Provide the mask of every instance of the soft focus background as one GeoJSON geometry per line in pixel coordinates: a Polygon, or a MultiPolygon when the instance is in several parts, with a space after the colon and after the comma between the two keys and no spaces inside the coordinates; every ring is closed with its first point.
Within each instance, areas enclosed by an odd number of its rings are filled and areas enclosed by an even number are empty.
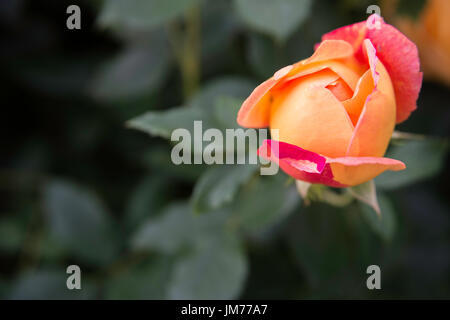
{"type": "MultiPolygon", "coordinates": [[[[384,174],[376,180],[383,217],[380,221],[369,207],[355,202],[340,209],[321,202],[305,206],[286,174],[261,177],[254,166],[172,165],[170,133],[173,128],[186,127],[197,118],[216,128],[236,128],[235,117],[241,102],[255,86],[281,67],[308,57],[324,32],[368,18],[366,7],[378,3],[387,22],[395,22],[400,17],[419,22],[425,1],[376,1],[240,0],[106,0],[102,1],[0,0],[0,94],[2,102],[2,154],[0,168],[0,299],[174,299],[283,298],[287,299],[328,298],[450,298],[450,243],[449,156],[446,142],[450,123],[450,88],[428,71],[418,103],[419,108],[398,130],[428,136],[393,142],[387,155],[406,162],[408,169],[402,173],[384,174]],[[66,268],[73,263],[82,269],[82,291],[66,289],[66,268]],[[381,266],[383,290],[366,289],[366,267],[373,264],[381,266]],[[81,30],[66,29],[66,7],[77,3],[81,9],[81,30]]],[[[445,23],[432,18],[438,26],[420,29],[430,38],[450,32],[445,23]]],[[[437,70],[450,75],[450,65],[443,62],[437,70]]],[[[450,11],[438,10],[449,22],[450,11]]],[[[446,40],[437,38],[436,47],[446,40]]]]}

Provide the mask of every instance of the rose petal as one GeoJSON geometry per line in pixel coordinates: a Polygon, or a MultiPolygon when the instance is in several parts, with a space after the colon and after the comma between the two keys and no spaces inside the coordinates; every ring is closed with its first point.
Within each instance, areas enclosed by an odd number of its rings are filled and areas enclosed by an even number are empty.
{"type": "Polygon", "coordinates": [[[348,114],[351,119],[354,126],[356,126],[359,119],[361,113],[365,105],[365,102],[368,96],[373,92],[374,88],[374,82],[370,70],[367,70],[365,74],[359,79],[356,89],[354,92],[353,97],[349,99],[342,102],[348,114]]]}
{"type": "Polygon", "coordinates": [[[347,150],[346,156],[372,156],[379,157],[383,156],[389,143],[395,125],[396,107],[392,84],[389,75],[381,62],[377,58],[375,49],[368,38],[364,42],[365,53],[368,57],[373,85],[374,88],[372,94],[368,95],[354,131],[352,138],[347,150]]]}
{"type": "Polygon", "coordinates": [[[353,96],[353,90],[348,86],[346,82],[341,79],[339,79],[334,82],[329,84],[326,88],[331,91],[336,98],[340,101],[345,101],[352,98],[353,96]]]}
{"type": "Polygon", "coordinates": [[[317,183],[329,185],[335,187],[345,187],[343,185],[334,181],[330,165],[326,165],[326,157],[290,144],[273,140],[265,140],[262,145],[258,150],[258,155],[275,162],[279,165],[281,169],[289,175],[298,180],[306,181],[312,183],[317,183]]]}
{"type": "Polygon", "coordinates": [[[359,79],[363,73],[360,74],[360,70],[355,70],[347,66],[344,62],[332,60],[328,61],[306,65],[304,65],[301,69],[299,68],[295,69],[298,72],[292,75],[292,72],[288,74],[284,81],[290,81],[327,69],[329,69],[335,73],[346,82],[347,85],[353,90],[355,90],[357,83],[359,79]]]}
{"type": "Polygon", "coordinates": [[[271,102],[271,97],[268,93],[279,81],[279,79],[270,78],[255,88],[248,98],[244,102],[241,107],[238,113],[237,122],[241,127],[256,128],[261,128],[269,126],[269,110],[271,102]]]}
{"type": "Polygon", "coordinates": [[[346,187],[356,185],[372,179],[386,170],[392,170],[396,171],[404,169],[405,165],[400,161],[392,159],[379,157],[350,157],[328,158],[316,153],[301,148],[294,145],[273,140],[265,140],[262,145],[258,150],[258,155],[277,163],[284,172],[296,179],[313,183],[319,183],[334,187],[346,187]]]}
{"type": "Polygon", "coordinates": [[[337,80],[337,75],[327,69],[320,72],[293,82],[289,86],[285,87],[275,96],[270,113],[270,127],[272,131],[272,137],[278,140],[296,145],[311,151],[332,157],[345,155],[353,134],[353,126],[343,105],[325,86],[337,80]],[[274,133],[273,129],[279,129],[278,133],[274,133]]]}
{"type": "Polygon", "coordinates": [[[368,19],[375,19],[380,22],[380,28],[367,28],[367,22],[365,21],[354,24],[337,29],[326,34],[322,37],[322,41],[336,39],[344,40],[350,43],[354,48],[356,57],[361,60],[363,59],[363,43],[364,39],[370,39],[378,52],[378,58],[382,61],[392,80],[396,97],[397,108],[396,115],[396,122],[399,123],[407,119],[412,111],[416,109],[416,103],[422,82],[422,74],[420,71],[420,64],[416,45],[394,27],[385,23],[381,17],[377,16],[372,16],[368,19]]]}
{"type": "Polygon", "coordinates": [[[258,86],[244,102],[238,113],[237,121],[240,126],[252,128],[260,128],[269,126],[269,111],[271,102],[273,97],[270,92],[277,84],[281,83],[285,80],[290,81],[314,72],[317,72],[327,68],[331,69],[340,76],[354,90],[358,79],[360,77],[359,70],[355,64],[351,64],[351,69],[344,62],[330,61],[350,57],[353,53],[353,49],[347,42],[339,40],[323,41],[321,44],[310,58],[299,62],[294,65],[287,66],[279,70],[269,79],[258,86]],[[318,65],[325,61],[326,65],[318,65]],[[306,71],[301,74],[298,73],[303,70],[306,71]]]}
{"type": "Polygon", "coordinates": [[[327,164],[330,164],[332,172],[334,176],[334,180],[340,183],[350,186],[358,185],[374,178],[387,170],[396,171],[402,170],[406,168],[405,164],[398,160],[382,157],[342,157],[340,158],[328,159],[327,164]]]}
{"type": "Polygon", "coordinates": [[[327,40],[329,41],[324,41],[320,43],[311,57],[307,59],[302,62],[304,64],[329,60],[335,60],[344,58],[348,57],[352,55],[354,51],[352,47],[348,42],[340,40],[327,40]]]}

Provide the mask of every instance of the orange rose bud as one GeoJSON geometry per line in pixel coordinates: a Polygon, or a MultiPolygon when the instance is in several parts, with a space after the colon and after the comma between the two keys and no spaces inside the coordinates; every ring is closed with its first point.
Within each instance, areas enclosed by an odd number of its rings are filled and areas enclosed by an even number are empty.
{"type": "Polygon", "coordinates": [[[273,76],[256,88],[243,104],[239,111],[237,121],[241,126],[257,128],[270,127],[273,140],[267,140],[258,151],[260,155],[278,163],[283,170],[296,179],[338,187],[352,186],[368,181],[386,170],[400,170],[406,168],[403,163],[394,159],[383,158],[396,123],[404,121],[415,107],[422,80],[416,46],[397,30],[383,21],[379,16],[371,16],[379,22],[379,29],[372,29],[364,22],[341,28],[326,34],[311,57],[277,71],[273,76]]]}

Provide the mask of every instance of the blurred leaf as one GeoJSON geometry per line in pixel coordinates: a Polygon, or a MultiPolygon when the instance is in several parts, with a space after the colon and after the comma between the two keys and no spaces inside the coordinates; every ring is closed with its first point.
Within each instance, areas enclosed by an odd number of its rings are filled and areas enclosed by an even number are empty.
{"type": "Polygon", "coordinates": [[[276,70],[280,69],[279,62],[277,56],[277,49],[272,39],[264,35],[253,33],[249,35],[249,41],[247,47],[247,60],[257,75],[263,78],[268,78],[272,76],[276,70]]]}
{"type": "Polygon", "coordinates": [[[198,179],[205,170],[206,165],[196,165],[184,164],[176,165],[172,162],[171,158],[171,154],[170,145],[166,144],[167,145],[161,146],[152,145],[148,152],[147,151],[143,158],[144,165],[149,166],[151,170],[155,170],[160,173],[167,178],[175,179],[178,181],[183,181],[193,183],[198,179]]]}
{"type": "Polygon", "coordinates": [[[1,300],[5,300],[9,291],[9,283],[6,279],[2,278],[0,278],[0,298],[1,300]]]}
{"type": "MultiPolygon", "coordinates": [[[[301,211],[290,216],[283,232],[292,251],[293,256],[305,277],[311,289],[306,289],[307,296],[301,298],[313,298],[320,299],[334,297],[343,297],[343,291],[350,286],[354,297],[356,289],[367,290],[365,286],[360,286],[366,274],[360,271],[367,267],[362,265],[361,252],[365,245],[357,233],[358,228],[352,228],[348,223],[350,215],[360,216],[357,206],[350,206],[343,208],[338,208],[322,203],[314,203],[313,205],[302,207],[301,211]]],[[[371,251],[371,256],[374,257],[375,253],[371,251]]]]}
{"type": "Polygon", "coordinates": [[[24,226],[21,226],[17,220],[12,217],[8,218],[4,218],[0,219],[0,251],[9,252],[11,253],[19,251],[20,248],[24,239],[26,230],[24,226]]]}
{"type": "Polygon", "coordinates": [[[441,140],[427,140],[423,141],[412,141],[399,146],[393,146],[385,156],[402,161],[406,164],[406,169],[401,171],[395,172],[389,171],[382,174],[375,179],[376,186],[383,189],[393,189],[406,186],[437,174],[441,170],[448,147],[448,143],[441,140]]]}
{"type": "Polygon", "coordinates": [[[127,122],[128,127],[143,131],[151,135],[160,136],[167,139],[170,139],[173,130],[180,128],[184,128],[193,133],[193,127],[194,121],[198,120],[203,121],[202,125],[204,129],[205,126],[210,127],[203,111],[197,108],[187,107],[180,107],[178,108],[173,108],[166,111],[151,111],[132,119],[127,122]]]}
{"type": "MultiPolygon", "coordinates": [[[[242,101],[229,97],[223,96],[217,100],[216,104],[212,103],[210,110],[206,111],[198,107],[184,107],[174,108],[163,111],[150,111],[128,121],[127,126],[131,128],[139,130],[155,136],[160,136],[167,139],[171,138],[172,133],[175,129],[182,128],[187,129],[191,134],[192,141],[194,138],[194,121],[201,121],[201,126],[203,131],[212,128],[224,129],[229,128],[231,129],[239,127],[236,121],[237,113],[242,101]]],[[[200,136],[201,140],[204,137],[200,136]]]]}
{"type": "Polygon", "coordinates": [[[105,287],[105,299],[112,299],[129,300],[146,299],[154,300],[157,299],[166,299],[166,294],[167,282],[168,282],[171,269],[171,260],[167,257],[159,256],[147,259],[143,262],[136,265],[122,273],[108,277],[105,287]]]}
{"type": "Polygon", "coordinates": [[[239,242],[228,234],[222,237],[218,237],[202,242],[203,246],[197,248],[189,254],[179,259],[175,265],[173,276],[169,284],[169,298],[174,299],[235,299],[240,292],[247,274],[247,263],[246,256],[239,242]]]}
{"type": "Polygon", "coordinates": [[[372,208],[364,204],[360,204],[362,214],[364,218],[374,232],[381,237],[384,241],[391,241],[395,231],[396,226],[395,213],[393,205],[387,197],[383,195],[379,195],[379,202],[381,213],[381,215],[377,214],[372,208]]]}
{"type": "Polygon", "coordinates": [[[119,55],[101,68],[93,80],[91,90],[94,97],[103,100],[110,100],[130,98],[154,91],[160,87],[167,74],[170,60],[170,54],[166,45],[165,39],[153,37],[151,44],[135,44],[129,47],[119,55]]]}
{"type": "Polygon", "coordinates": [[[143,180],[137,187],[132,194],[127,204],[125,216],[125,223],[129,229],[133,229],[147,218],[154,215],[162,206],[166,199],[165,194],[166,181],[164,177],[151,175],[143,179],[143,180]]]}
{"type": "Polygon", "coordinates": [[[236,127],[236,121],[237,113],[240,103],[236,98],[242,98],[247,96],[254,87],[249,81],[241,78],[223,78],[212,82],[203,89],[191,99],[185,107],[174,108],[164,111],[150,111],[128,121],[127,125],[132,128],[146,132],[152,135],[160,136],[169,140],[173,130],[180,128],[184,128],[191,132],[192,139],[194,121],[198,120],[202,122],[202,131],[211,128],[224,128],[220,126],[236,127]]]}
{"type": "Polygon", "coordinates": [[[232,97],[226,96],[220,96],[216,101],[214,108],[214,117],[218,125],[222,130],[240,128],[240,127],[237,123],[237,114],[243,102],[243,100],[232,97]]]}
{"type": "Polygon", "coordinates": [[[210,168],[203,174],[195,185],[192,197],[193,212],[202,213],[217,209],[232,201],[237,193],[241,185],[247,181],[258,168],[256,165],[218,165],[210,168]]]}
{"type": "Polygon", "coordinates": [[[114,232],[111,219],[98,198],[89,192],[69,182],[55,180],[46,184],[44,191],[44,208],[53,237],[69,250],[76,257],[88,263],[97,264],[106,264],[111,262],[117,251],[117,243],[118,235],[114,232]]]}
{"type": "Polygon", "coordinates": [[[379,215],[381,214],[379,206],[377,199],[376,188],[375,184],[373,180],[371,180],[367,182],[353,187],[348,188],[349,192],[357,199],[365,203],[375,210],[375,212],[379,215]]]}
{"type": "Polygon", "coordinates": [[[99,16],[99,24],[105,27],[110,27],[112,26],[117,28],[124,27],[134,29],[149,29],[163,24],[179,16],[189,8],[196,4],[199,0],[166,0],[162,1],[158,0],[129,0],[125,1],[121,0],[105,0],[103,8],[99,16]]]}
{"type": "Polygon", "coordinates": [[[180,203],[176,204],[172,204],[161,213],[158,217],[150,218],[138,231],[132,239],[132,246],[136,249],[154,249],[162,252],[173,253],[186,243],[190,239],[194,223],[191,211],[189,209],[184,203],[180,203]]]}
{"type": "Polygon", "coordinates": [[[280,0],[276,1],[270,0],[234,0],[235,8],[244,21],[251,27],[262,32],[268,33],[281,41],[285,41],[288,37],[305,19],[309,15],[311,4],[311,0],[280,0]]]}
{"type": "Polygon", "coordinates": [[[58,241],[54,239],[50,233],[46,232],[42,241],[42,244],[40,248],[40,258],[43,263],[57,263],[63,261],[66,257],[66,251],[64,245],[58,241]]]}
{"type": "Polygon", "coordinates": [[[233,214],[232,218],[233,224],[238,226],[246,231],[261,231],[275,224],[292,212],[294,208],[298,205],[301,199],[294,185],[286,186],[286,175],[280,173],[272,176],[258,176],[243,187],[233,205],[233,214]]]}
{"type": "Polygon", "coordinates": [[[201,28],[202,36],[202,71],[208,74],[214,73],[216,74],[222,69],[226,59],[230,57],[230,46],[232,43],[234,34],[239,30],[239,22],[237,18],[233,13],[231,1],[227,0],[216,0],[212,1],[202,1],[201,16],[202,24],[201,28]],[[217,61],[221,61],[221,63],[216,63],[217,61]]]}
{"type": "Polygon", "coordinates": [[[96,288],[84,278],[82,272],[81,285],[81,290],[69,290],[66,285],[67,278],[69,275],[63,270],[40,270],[35,272],[27,272],[21,275],[12,286],[10,294],[8,298],[14,300],[62,300],[95,299],[96,292],[96,288]]]}
{"type": "Polygon", "coordinates": [[[94,56],[84,56],[77,59],[64,59],[55,54],[50,56],[41,57],[26,62],[19,63],[14,69],[17,74],[26,85],[33,89],[48,95],[63,97],[76,97],[78,98],[85,93],[87,84],[92,76],[92,71],[95,67],[97,62],[94,56]]]}
{"type": "Polygon", "coordinates": [[[249,80],[244,78],[238,77],[224,77],[213,80],[206,85],[195,95],[192,98],[188,103],[189,106],[193,106],[208,110],[212,109],[213,104],[221,97],[228,97],[239,98],[243,99],[248,97],[248,96],[256,86],[256,84],[249,80]]]}
{"type": "Polygon", "coordinates": [[[199,216],[193,214],[189,203],[184,202],[169,205],[158,217],[150,218],[137,232],[133,237],[131,244],[134,249],[151,249],[170,254],[176,253],[180,248],[193,245],[201,240],[206,236],[212,233],[213,234],[224,228],[224,223],[227,212],[223,211],[211,212],[210,214],[199,216]]]}

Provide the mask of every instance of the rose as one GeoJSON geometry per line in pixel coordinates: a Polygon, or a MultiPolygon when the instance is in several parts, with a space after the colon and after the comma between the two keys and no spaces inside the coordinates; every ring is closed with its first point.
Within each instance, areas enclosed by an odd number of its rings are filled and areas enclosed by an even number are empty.
{"type": "Polygon", "coordinates": [[[370,16],[380,22],[380,28],[368,28],[365,21],[341,28],[324,35],[321,42],[311,57],[277,71],[272,77],[258,86],[244,102],[238,114],[237,121],[241,126],[255,128],[270,127],[273,140],[266,140],[258,151],[259,155],[278,163],[286,173],[299,180],[339,187],[353,186],[367,181],[387,170],[402,170],[406,166],[400,161],[383,157],[390,140],[395,124],[404,121],[415,108],[422,80],[416,46],[395,28],[387,24],[378,16],[370,16]]]}
{"type": "MultiPolygon", "coordinates": [[[[417,20],[408,17],[403,15],[392,13],[394,24],[417,44],[421,61],[423,71],[426,78],[438,80],[448,85],[450,85],[450,50],[450,1],[446,0],[428,0],[417,20]]],[[[396,9],[391,6],[395,6],[395,2],[385,2],[386,11],[392,11],[396,9]]]]}

